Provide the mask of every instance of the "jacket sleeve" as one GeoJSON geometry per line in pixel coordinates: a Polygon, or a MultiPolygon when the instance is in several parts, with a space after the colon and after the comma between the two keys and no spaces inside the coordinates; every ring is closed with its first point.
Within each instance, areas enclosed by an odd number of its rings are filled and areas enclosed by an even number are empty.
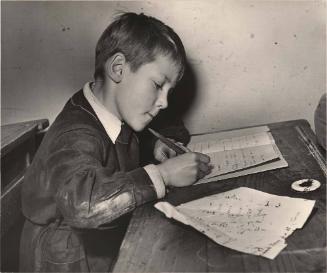
{"type": "Polygon", "coordinates": [[[131,211],[137,206],[156,199],[156,193],[152,183],[149,177],[143,168],[137,168],[128,172],[121,172],[116,161],[112,158],[114,153],[113,149],[113,145],[109,146],[105,144],[102,138],[95,134],[92,130],[84,129],[78,130],[71,130],[57,137],[50,151],[50,155],[46,163],[48,172],[49,185],[57,185],[54,196],[57,207],[65,222],[73,227],[82,228],[96,228],[102,225],[110,222],[131,211]]]}

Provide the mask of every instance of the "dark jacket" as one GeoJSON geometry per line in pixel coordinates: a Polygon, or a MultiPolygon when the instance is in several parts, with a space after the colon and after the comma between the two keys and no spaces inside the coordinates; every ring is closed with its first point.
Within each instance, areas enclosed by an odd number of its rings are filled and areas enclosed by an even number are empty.
{"type": "Polygon", "coordinates": [[[122,239],[129,219],[129,214],[134,208],[157,198],[155,189],[145,170],[139,164],[139,146],[136,134],[128,127],[123,129],[114,145],[110,139],[95,113],[80,90],[67,103],[50,128],[42,142],[32,163],[26,173],[22,189],[22,207],[23,213],[27,219],[22,234],[21,244],[20,267],[21,271],[52,271],[63,272],[94,271],[99,272],[108,271],[122,239]]]}

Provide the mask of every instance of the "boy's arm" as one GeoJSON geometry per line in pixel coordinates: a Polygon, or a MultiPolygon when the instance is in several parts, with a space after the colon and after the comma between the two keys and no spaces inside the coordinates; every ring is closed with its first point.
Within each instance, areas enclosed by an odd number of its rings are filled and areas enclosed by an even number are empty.
{"type": "Polygon", "coordinates": [[[50,185],[58,185],[55,194],[55,198],[56,204],[65,221],[69,225],[80,228],[96,228],[102,225],[110,222],[131,211],[137,206],[157,198],[155,189],[147,173],[143,168],[139,168],[126,172],[120,172],[116,162],[112,162],[105,168],[102,163],[107,160],[112,160],[110,154],[114,153],[113,146],[107,148],[106,154],[104,145],[99,137],[86,130],[83,131],[79,130],[75,133],[71,131],[60,136],[56,141],[57,146],[53,147],[53,152],[47,163],[49,172],[50,185]]]}

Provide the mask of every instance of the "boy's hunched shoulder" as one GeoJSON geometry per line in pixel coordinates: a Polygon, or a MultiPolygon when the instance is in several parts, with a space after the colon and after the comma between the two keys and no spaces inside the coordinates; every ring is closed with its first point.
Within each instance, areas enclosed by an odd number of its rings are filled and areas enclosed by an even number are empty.
{"type": "Polygon", "coordinates": [[[84,96],[82,96],[82,92],[81,90],[68,100],[68,101],[53,123],[50,129],[54,134],[58,136],[67,133],[77,131],[84,132],[88,132],[93,134],[105,140],[108,138],[106,133],[101,123],[98,119],[95,113],[86,100],[84,96]]]}

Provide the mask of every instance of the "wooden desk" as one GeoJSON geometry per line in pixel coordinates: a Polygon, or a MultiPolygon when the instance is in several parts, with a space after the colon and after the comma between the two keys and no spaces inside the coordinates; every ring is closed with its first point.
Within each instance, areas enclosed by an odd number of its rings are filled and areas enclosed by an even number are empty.
{"type": "Polygon", "coordinates": [[[1,126],[1,267],[1,271],[18,271],[18,259],[20,235],[24,219],[21,210],[21,204],[20,191],[25,171],[33,158],[41,139],[40,132],[48,126],[49,122],[45,119],[37,120],[6,125],[1,126]]]}
{"type": "Polygon", "coordinates": [[[167,218],[153,207],[153,203],[147,204],[135,210],[120,250],[119,256],[113,270],[115,272],[237,272],[326,272],[326,179],[322,171],[300,138],[295,126],[300,126],[310,139],[315,142],[315,137],[308,123],[303,120],[297,120],[272,124],[268,124],[275,139],[277,145],[288,163],[289,167],[241,177],[184,188],[173,189],[165,199],[175,205],[208,195],[225,191],[242,186],[249,187],[273,194],[304,198],[317,200],[312,213],[303,228],[295,231],[286,241],[288,245],[273,261],[262,257],[242,253],[217,244],[199,232],[192,228],[167,218]],[[321,187],[316,191],[309,193],[298,193],[291,189],[291,182],[304,178],[311,178],[316,179],[322,183],[321,187]]]}

